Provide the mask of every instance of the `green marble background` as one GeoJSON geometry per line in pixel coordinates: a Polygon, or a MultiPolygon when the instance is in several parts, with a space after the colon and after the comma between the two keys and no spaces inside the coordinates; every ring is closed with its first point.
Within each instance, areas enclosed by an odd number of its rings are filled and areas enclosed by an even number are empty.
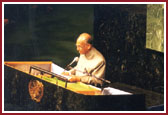
{"type": "Polygon", "coordinates": [[[146,41],[146,48],[150,48],[150,49],[162,52],[164,52],[164,5],[162,4],[150,4],[148,5],[147,6],[147,24],[146,41]]]}

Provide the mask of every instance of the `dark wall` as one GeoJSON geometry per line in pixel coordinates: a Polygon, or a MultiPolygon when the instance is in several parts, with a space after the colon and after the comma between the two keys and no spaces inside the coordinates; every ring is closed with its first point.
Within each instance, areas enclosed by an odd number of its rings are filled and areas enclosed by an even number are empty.
{"type": "Polygon", "coordinates": [[[75,42],[77,37],[80,33],[87,32],[93,35],[93,6],[90,4],[86,5],[82,4],[5,4],[4,11],[5,18],[9,20],[9,24],[5,25],[4,42],[4,61],[21,61],[40,60],[44,61],[46,60],[50,60],[59,65],[65,67],[68,63],[72,61],[74,57],[78,56],[80,54],[76,50],[75,42]]]}
{"type": "Polygon", "coordinates": [[[105,56],[107,64],[106,73],[106,79],[111,80],[111,82],[120,82],[150,90],[164,93],[163,92],[164,81],[164,54],[162,53],[146,49],[146,16],[147,12],[146,5],[137,5],[96,5],[94,8],[94,46],[105,56]]]}

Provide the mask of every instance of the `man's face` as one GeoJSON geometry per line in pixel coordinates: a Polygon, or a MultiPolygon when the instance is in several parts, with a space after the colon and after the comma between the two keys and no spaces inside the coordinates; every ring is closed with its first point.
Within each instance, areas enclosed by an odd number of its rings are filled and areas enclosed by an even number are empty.
{"type": "Polygon", "coordinates": [[[89,44],[84,41],[79,39],[78,39],[76,43],[77,51],[81,54],[86,54],[89,50],[88,45],[89,44]]]}

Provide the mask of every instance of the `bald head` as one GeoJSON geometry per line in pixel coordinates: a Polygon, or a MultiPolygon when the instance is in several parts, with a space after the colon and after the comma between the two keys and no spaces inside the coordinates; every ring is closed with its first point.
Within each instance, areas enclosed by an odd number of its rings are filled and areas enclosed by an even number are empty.
{"type": "Polygon", "coordinates": [[[92,38],[90,34],[86,33],[82,33],[82,35],[81,33],[77,39],[76,43],[77,49],[78,50],[80,54],[85,54],[90,50],[92,46],[89,42],[90,40],[91,42],[92,38]]]}
{"type": "Polygon", "coordinates": [[[92,40],[92,39],[91,35],[87,33],[82,33],[82,35],[81,33],[77,39],[77,41],[82,41],[88,43],[90,43],[88,42],[92,40]]]}

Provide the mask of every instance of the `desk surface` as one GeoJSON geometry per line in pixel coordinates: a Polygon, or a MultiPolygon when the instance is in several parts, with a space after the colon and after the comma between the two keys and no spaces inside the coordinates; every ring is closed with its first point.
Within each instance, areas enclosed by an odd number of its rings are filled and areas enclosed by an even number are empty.
{"type": "MultiPolygon", "coordinates": [[[[55,85],[58,86],[65,88],[68,90],[78,93],[86,95],[102,95],[101,90],[102,89],[89,85],[85,84],[81,82],[77,82],[73,83],[67,82],[67,86],[66,83],[66,82],[61,80],[56,77],[53,77],[53,78],[49,75],[46,74],[42,75],[36,74],[38,75],[34,74],[30,74],[31,75],[47,82],[55,85]]],[[[39,61],[41,62],[37,61],[36,62],[32,61],[31,62],[25,61],[19,61],[15,62],[11,61],[12,62],[5,62],[5,65],[23,72],[27,74],[29,74],[29,71],[31,65],[38,65],[45,68],[49,70],[52,68],[50,67],[48,66],[51,66],[52,62],[48,61],[47,62],[39,61]]]]}

